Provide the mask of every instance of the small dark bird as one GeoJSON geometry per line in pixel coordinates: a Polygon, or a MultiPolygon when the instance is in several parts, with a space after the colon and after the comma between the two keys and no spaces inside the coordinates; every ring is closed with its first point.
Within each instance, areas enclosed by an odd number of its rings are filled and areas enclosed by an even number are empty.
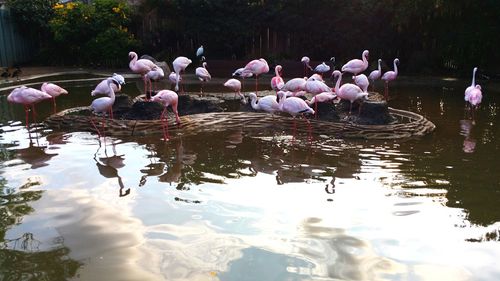
{"type": "Polygon", "coordinates": [[[22,73],[22,69],[21,71],[20,67],[14,67],[16,68],[12,71],[11,76],[13,78],[15,77],[18,82],[20,79],[19,77],[22,73]]]}
{"type": "Polygon", "coordinates": [[[5,80],[6,82],[8,79],[8,77],[10,77],[9,69],[7,68],[3,68],[1,72],[1,78],[2,76],[5,80]]]}

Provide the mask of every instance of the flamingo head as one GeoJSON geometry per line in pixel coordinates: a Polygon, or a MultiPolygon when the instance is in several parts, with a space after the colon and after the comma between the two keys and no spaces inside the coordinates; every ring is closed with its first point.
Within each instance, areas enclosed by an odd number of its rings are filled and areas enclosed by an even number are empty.
{"type": "Polygon", "coordinates": [[[394,61],[394,63],[398,64],[398,66],[400,62],[398,58],[397,57],[394,61]]]}
{"type": "Polygon", "coordinates": [[[128,55],[130,59],[136,58],[137,57],[137,53],[136,53],[132,51],[128,53],[128,55]]]}
{"type": "Polygon", "coordinates": [[[310,62],[310,58],[306,56],[304,56],[303,58],[302,56],[301,62],[305,64],[309,64],[310,62]]]}
{"type": "Polygon", "coordinates": [[[338,70],[336,70],[332,72],[331,76],[333,77],[337,77],[342,75],[342,73],[338,70]]]}
{"type": "Polygon", "coordinates": [[[113,73],[112,78],[115,81],[121,85],[124,85],[125,83],[125,79],[122,75],[115,73],[113,73]]]}

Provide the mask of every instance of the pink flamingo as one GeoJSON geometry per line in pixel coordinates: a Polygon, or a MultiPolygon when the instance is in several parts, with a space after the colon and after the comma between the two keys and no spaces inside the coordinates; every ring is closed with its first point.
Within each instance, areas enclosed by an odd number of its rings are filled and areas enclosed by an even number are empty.
{"type": "Polygon", "coordinates": [[[26,128],[29,129],[29,107],[33,108],[32,109],[32,113],[34,122],[36,122],[36,113],[34,105],[42,100],[52,98],[50,95],[42,91],[32,88],[24,86],[16,88],[7,96],[7,102],[22,104],[24,107],[26,115],[26,128]]]}
{"type": "Polygon", "coordinates": [[[315,117],[317,118],[318,111],[317,108],[317,103],[325,103],[333,101],[337,98],[337,95],[334,93],[330,91],[326,91],[318,94],[312,97],[310,101],[308,100],[304,101],[311,107],[314,103],[315,109],[315,117]]]}
{"type": "Polygon", "coordinates": [[[150,82],[153,81],[153,92],[155,91],[155,87],[154,84],[163,78],[164,78],[164,71],[159,65],[158,67],[149,71],[146,75],[146,76],[150,82]]]}
{"type": "MultiPolygon", "coordinates": [[[[96,99],[92,101],[91,106],[90,106],[93,113],[96,114],[100,113],[102,114],[103,124],[103,135],[104,137],[105,123],[105,113],[106,111],[110,112],[110,116],[112,116],[112,107],[115,101],[115,94],[111,85],[113,84],[113,79],[111,78],[107,78],[106,81],[107,87],[108,85],[108,90],[109,96],[101,97],[96,99]]],[[[96,130],[98,132],[99,136],[101,135],[97,127],[92,118],[91,117],[91,122],[96,130]]]]}
{"type": "Polygon", "coordinates": [[[277,65],[275,68],[275,75],[271,80],[271,88],[276,91],[276,93],[283,88],[285,84],[283,78],[281,77],[282,67],[281,65],[277,65]]]}
{"type": "Polygon", "coordinates": [[[144,82],[144,93],[148,98],[148,93],[147,89],[149,84],[149,91],[151,91],[151,82],[147,77],[147,73],[152,70],[155,69],[159,68],[154,62],[148,59],[138,59],[138,54],[133,51],[129,52],[129,58],[131,59],[129,63],[129,68],[135,73],[140,74],[144,82]]]}
{"type": "MultiPolygon", "coordinates": [[[[176,73],[172,71],[169,75],[168,78],[172,86],[170,87],[175,86],[176,82],[176,73]]],[[[182,77],[179,77],[179,81],[182,81],[182,77]]]]}
{"type": "Polygon", "coordinates": [[[479,106],[482,100],[482,90],[480,85],[475,85],[475,87],[469,91],[469,102],[471,106],[472,110],[472,116],[473,124],[475,124],[475,112],[479,106]]]}
{"type": "Polygon", "coordinates": [[[330,71],[330,66],[329,66],[324,62],[322,62],[322,63],[316,66],[314,70],[315,72],[320,74],[322,76],[326,73],[330,71]]]}
{"type": "MultiPolygon", "coordinates": [[[[368,95],[368,93],[364,92],[361,88],[354,84],[349,83],[343,84],[341,87],[340,85],[342,77],[342,73],[340,71],[336,70],[331,74],[338,78],[335,87],[335,92],[339,98],[350,101],[350,106],[349,115],[351,114],[352,110],[352,105],[354,101],[361,99],[365,99],[368,95]]],[[[358,115],[361,111],[361,104],[359,108],[358,115]]]]}
{"type": "Polygon", "coordinates": [[[276,100],[276,96],[272,95],[268,95],[260,98],[258,98],[256,94],[252,92],[248,94],[250,98],[252,108],[255,110],[260,111],[264,111],[272,114],[280,110],[278,102],[276,100]]]}
{"type": "MultiPolygon", "coordinates": [[[[320,94],[324,92],[332,92],[332,89],[323,82],[324,81],[317,80],[312,77],[306,81],[305,88],[306,92],[316,95],[320,94]]],[[[315,111],[317,111],[317,102],[315,102],[315,111]]],[[[316,115],[315,113],[315,117],[317,117],[316,115]]]]}
{"type": "MultiPolygon", "coordinates": [[[[315,114],[315,112],[312,108],[308,106],[306,102],[300,98],[296,97],[287,97],[284,91],[278,91],[279,103],[279,110],[289,114],[293,117],[294,134],[296,130],[296,126],[295,117],[299,115],[304,116],[304,114],[315,114]]],[[[311,129],[310,122],[305,118],[303,119],[307,122],[309,134],[311,137],[311,129]]]]}
{"type": "Polygon", "coordinates": [[[258,92],[258,79],[259,75],[269,72],[269,68],[268,64],[266,60],[262,58],[258,59],[256,59],[249,62],[244,68],[243,72],[249,72],[256,76],[256,92],[258,92]]]}
{"type": "MultiPolygon", "coordinates": [[[[179,89],[179,83],[181,80],[181,74],[188,66],[188,65],[192,63],[192,61],[186,57],[180,56],[173,61],[173,67],[176,74],[176,82],[175,91],[178,91],[179,89]]],[[[182,89],[182,93],[184,92],[182,89]]]]}
{"type": "Polygon", "coordinates": [[[301,61],[304,65],[304,76],[308,76],[307,69],[310,69],[308,70],[313,71],[312,67],[310,65],[310,58],[306,56],[305,56],[301,58],[301,61]]]}
{"type": "Polygon", "coordinates": [[[55,84],[44,82],[41,87],[41,91],[42,91],[48,94],[52,97],[54,114],[55,112],[56,114],[56,97],[57,97],[62,94],[68,94],[68,91],[61,87],[55,84]]]}
{"type": "Polygon", "coordinates": [[[245,71],[245,70],[244,66],[243,68],[239,68],[237,69],[232,73],[232,77],[241,77],[243,79],[242,84],[242,90],[243,88],[243,82],[245,78],[249,78],[253,76],[253,73],[249,72],[250,71],[245,71]]]}
{"type": "Polygon", "coordinates": [[[380,79],[381,75],[382,75],[381,64],[382,60],[380,59],[378,59],[378,69],[371,71],[368,77],[371,81],[372,79],[372,89],[373,91],[374,87],[375,80],[380,79]]]}
{"type": "Polygon", "coordinates": [[[369,51],[368,50],[364,50],[362,54],[362,60],[358,59],[353,59],[349,61],[341,67],[342,72],[348,72],[354,74],[354,76],[356,76],[360,73],[364,72],[367,69],[368,65],[368,61],[367,59],[369,55],[369,51]]]}
{"type": "Polygon", "coordinates": [[[203,83],[211,80],[211,76],[206,67],[208,63],[204,62],[203,61],[202,67],[197,67],[195,71],[196,76],[197,76],[200,81],[200,95],[204,94],[203,93],[203,83]]]}
{"type": "Polygon", "coordinates": [[[307,83],[307,77],[302,77],[304,78],[294,78],[288,81],[287,81],[282,89],[284,91],[289,91],[294,93],[295,96],[298,92],[305,91],[306,81],[307,83]]]}
{"type": "Polygon", "coordinates": [[[178,106],[178,95],[174,91],[168,90],[160,90],[156,95],[152,97],[152,101],[161,103],[165,107],[160,116],[161,121],[164,117],[165,123],[163,126],[164,135],[164,139],[167,140],[170,138],[168,132],[168,125],[167,110],[168,106],[171,106],[176,118],[177,125],[181,124],[177,108],[178,106]]]}
{"type": "Polygon", "coordinates": [[[398,71],[397,64],[399,64],[399,60],[400,59],[396,58],[393,63],[394,71],[388,71],[383,74],[381,78],[384,82],[385,80],[385,99],[388,100],[388,83],[396,79],[398,75],[398,71]]]}
{"type": "Polygon", "coordinates": [[[360,87],[363,91],[363,92],[367,92],[369,85],[369,81],[366,75],[362,74],[360,74],[356,76],[351,77],[356,85],[360,87]]]}
{"type": "Polygon", "coordinates": [[[475,89],[476,87],[475,79],[476,73],[478,69],[479,68],[475,67],[473,68],[472,81],[472,82],[470,86],[469,86],[465,89],[465,93],[464,98],[466,103],[469,102],[470,95],[471,91],[475,89]]]}
{"type": "Polygon", "coordinates": [[[241,92],[241,83],[239,80],[232,78],[230,79],[229,79],[223,84],[224,86],[229,88],[235,92],[235,96],[238,95],[240,96],[243,103],[247,103],[246,102],[244,95],[241,92]]]}
{"type": "MultiPolygon", "coordinates": [[[[106,78],[99,83],[91,93],[91,96],[100,95],[105,95],[109,96],[110,93],[109,88],[107,84],[107,79],[109,78],[106,78]]],[[[114,73],[110,78],[114,81],[111,85],[111,89],[112,88],[114,93],[120,92],[121,90],[121,86],[125,84],[125,80],[123,76],[119,74],[114,73]]]]}

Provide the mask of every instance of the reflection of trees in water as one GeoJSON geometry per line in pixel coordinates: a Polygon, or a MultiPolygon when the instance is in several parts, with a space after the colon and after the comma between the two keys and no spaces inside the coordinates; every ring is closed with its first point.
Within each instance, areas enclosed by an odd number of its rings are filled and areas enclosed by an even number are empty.
{"type": "Polygon", "coordinates": [[[30,191],[25,189],[41,184],[35,181],[30,181],[18,188],[9,188],[5,179],[0,177],[0,276],[6,277],[9,280],[65,280],[74,276],[81,264],[68,257],[69,249],[63,246],[43,252],[39,250],[40,242],[36,239],[32,233],[25,233],[19,237],[13,238],[6,238],[7,230],[14,226],[22,223],[22,218],[27,215],[31,214],[34,210],[29,203],[39,200],[44,191],[30,191]]]}

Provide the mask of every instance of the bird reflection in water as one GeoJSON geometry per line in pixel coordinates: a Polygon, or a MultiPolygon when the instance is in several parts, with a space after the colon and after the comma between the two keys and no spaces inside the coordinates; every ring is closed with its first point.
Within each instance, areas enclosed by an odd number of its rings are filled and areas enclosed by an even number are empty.
{"type": "Polygon", "coordinates": [[[42,167],[50,165],[47,163],[50,159],[59,154],[49,154],[45,152],[46,146],[35,146],[31,140],[28,148],[20,149],[16,150],[16,157],[22,160],[26,163],[31,165],[31,169],[36,169],[42,167]]]}
{"type": "Polygon", "coordinates": [[[123,159],[124,154],[121,155],[117,155],[115,144],[112,144],[113,155],[108,157],[106,147],[104,151],[105,157],[96,157],[101,147],[100,145],[94,155],[94,159],[97,167],[100,174],[106,178],[117,178],[120,189],[119,190],[119,196],[122,197],[126,196],[130,194],[130,188],[125,189],[122,179],[118,173],[118,169],[125,167],[124,161],[124,157],[123,159]]]}
{"type": "Polygon", "coordinates": [[[464,136],[465,138],[463,142],[463,151],[466,153],[472,153],[475,151],[476,145],[476,139],[471,136],[471,132],[474,125],[474,121],[472,120],[467,119],[465,120],[460,120],[460,134],[464,136]]]}

